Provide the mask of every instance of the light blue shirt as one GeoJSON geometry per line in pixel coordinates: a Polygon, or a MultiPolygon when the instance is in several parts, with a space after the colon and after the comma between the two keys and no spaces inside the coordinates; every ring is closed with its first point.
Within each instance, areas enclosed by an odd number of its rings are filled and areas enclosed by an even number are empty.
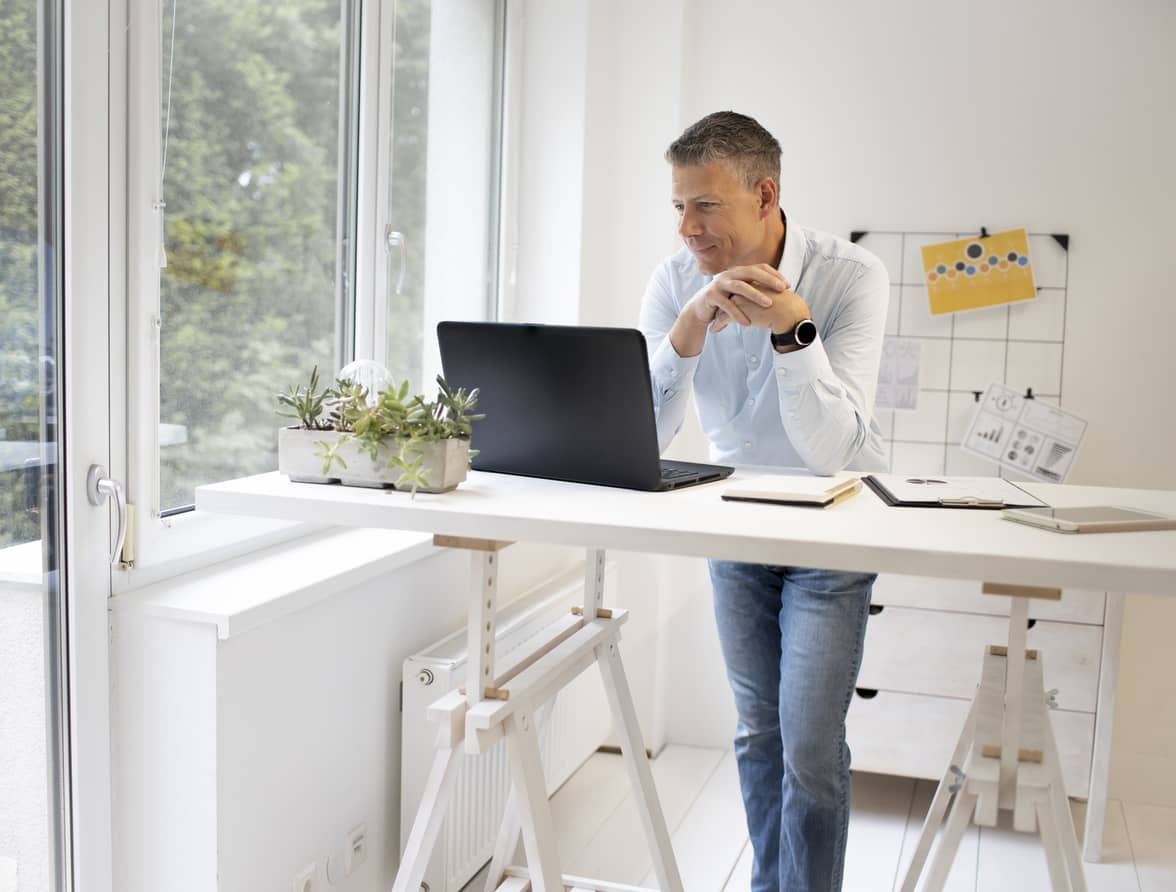
{"type": "Polygon", "coordinates": [[[718,334],[708,331],[700,355],[683,359],[673,347],[667,335],[688,301],[713,278],[700,272],[692,254],[685,248],[663,262],[653,274],[643,300],[640,325],[648,346],[660,451],[664,452],[684,422],[689,388],[693,385],[699,422],[710,443],[711,460],[724,463],[804,467],[819,475],[833,474],[841,470],[884,471],[887,466],[880,432],[873,410],[889,296],[889,277],[881,261],[869,252],[841,238],[788,223],[779,271],[809,306],[819,334],[816,341],[803,349],[781,354],[772,347],[768,329],[730,324],[718,334]]]}

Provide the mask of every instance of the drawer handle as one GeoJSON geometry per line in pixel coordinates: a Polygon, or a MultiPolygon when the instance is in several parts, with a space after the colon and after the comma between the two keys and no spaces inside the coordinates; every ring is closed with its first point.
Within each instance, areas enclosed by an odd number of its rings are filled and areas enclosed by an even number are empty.
{"type": "Polygon", "coordinates": [[[1027,629],[1033,629],[1037,622],[1037,618],[1030,618],[1027,622],[1027,629]]]}
{"type": "Polygon", "coordinates": [[[873,616],[880,614],[883,610],[885,605],[875,604],[869,604],[869,615],[873,616]]]}
{"type": "Polygon", "coordinates": [[[872,689],[859,687],[855,689],[856,696],[866,700],[875,698],[878,694],[878,689],[872,689]]]}

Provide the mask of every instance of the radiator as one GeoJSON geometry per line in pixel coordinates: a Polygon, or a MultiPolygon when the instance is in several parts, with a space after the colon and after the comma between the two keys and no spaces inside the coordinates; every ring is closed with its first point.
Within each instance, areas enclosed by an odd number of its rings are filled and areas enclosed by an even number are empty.
{"type": "MultiPolygon", "coordinates": [[[[458,892],[490,860],[510,789],[509,763],[504,740],[478,756],[464,755],[457,764],[449,808],[421,887],[431,892],[458,892]]],[[[403,854],[435,751],[436,725],[427,720],[427,706],[465,682],[466,633],[464,628],[404,661],[403,683],[402,750],[400,844],[403,854]]],[[[611,731],[611,714],[598,670],[590,667],[553,699],[549,717],[538,729],[549,795],[564,783],[606,740],[611,731]]],[[[510,663],[513,650],[533,644],[556,620],[566,617],[572,605],[583,605],[583,564],[530,590],[497,612],[496,655],[499,665],[510,663]]],[[[616,566],[608,561],[605,578],[605,594],[615,591],[616,566]]]]}

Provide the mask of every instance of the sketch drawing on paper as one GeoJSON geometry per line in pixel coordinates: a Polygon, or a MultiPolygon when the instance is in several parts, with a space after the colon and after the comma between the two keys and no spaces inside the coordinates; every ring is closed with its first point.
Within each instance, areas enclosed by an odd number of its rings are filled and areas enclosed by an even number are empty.
{"type": "Polygon", "coordinates": [[[918,339],[887,336],[884,340],[875,405],[880,409],[890,409],[904,411],[915,411],[918,407],[921,343],[918,339]]]}

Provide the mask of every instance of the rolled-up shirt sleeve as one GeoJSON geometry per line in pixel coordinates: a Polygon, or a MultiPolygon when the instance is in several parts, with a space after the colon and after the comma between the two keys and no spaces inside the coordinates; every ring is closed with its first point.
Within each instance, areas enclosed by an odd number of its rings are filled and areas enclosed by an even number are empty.
{"type": "Polygon", "coordinates": [[[774,364],[782,425],[797,452],[813,474],[833,474],[850,465],[866,442],[873,410],[889,296],[889,279],[884,267],[865,267],[849,288],[848,299],[841,301],[842,311],[834,317],[812,345],[789,353],[775,353],[774,364]]]}
{"type": "Polygon", "coordinates": [[[650,363],[651,382],[659,448],[659,452],[664,452],[683,425],[690,387],[701,356],[680,357],[670,341],[669,334],[680,312],[670,285],[668,264],[664,264],[653,273],[642,302],[640,328],[646,340],[650,363]]]}

